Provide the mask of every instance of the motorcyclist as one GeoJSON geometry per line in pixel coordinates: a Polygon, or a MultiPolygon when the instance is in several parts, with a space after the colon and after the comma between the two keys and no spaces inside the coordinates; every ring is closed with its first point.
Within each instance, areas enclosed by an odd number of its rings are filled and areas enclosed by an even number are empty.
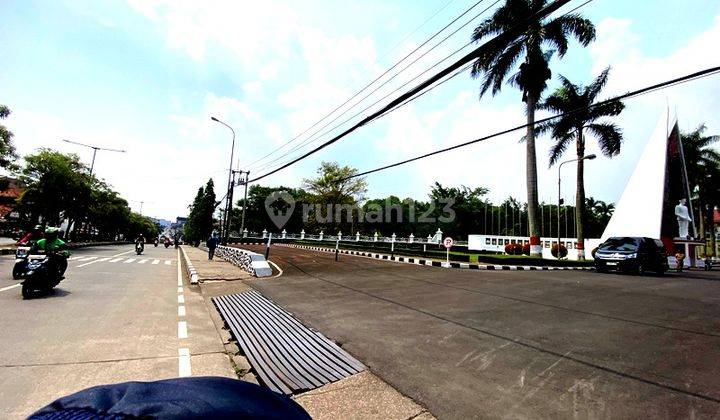
{"type": "Polygon", "coordinates": [[[18,245],[23,246],[32,246],[32,244],[40,239],[43,235],[43,230],[42,226],[38,224],[29,232],[22,238],[17,242],[18,245]]]}
{"type": "Polygon", "coordinates": [[[140,248],[144,250],[144,246],[146,242],[144,237],[142,233],[140,233],[138,237],[135,240],[135,245],[137,249],[138,245],[140,248]]]}
{"type": "Polygon", "coordinates": [[[41,251],[47,255],[51,263],[55,265],[60,276],[63,276],[67,268],[67,258],[69,254],[66,243],[59,238],[59,229],[55,227],[47,227],[44,232],[44,237],[36,242],[33,246],[31,253],[35,253],[41,251]]]}

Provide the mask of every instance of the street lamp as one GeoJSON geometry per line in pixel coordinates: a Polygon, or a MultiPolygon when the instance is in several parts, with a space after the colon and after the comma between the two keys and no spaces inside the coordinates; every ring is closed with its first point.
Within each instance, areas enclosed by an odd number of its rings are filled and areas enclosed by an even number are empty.
{"type": "Polygon", "coordinates": [[[583,157],[569,160],[565,161],[561,163],[558,168],[558,198],[557,221],[557,259],[561,258],[560,246],[561,242],[560,223],[560,208],[562,203],[561,200],[561,169],[564,164],[578,161],[583,160],[592,160],[596,158],[596,154],[591,154],[583,157]]]}
{"type": "Polygon", "coordinates": [[[228,176],[228,182],[226,200],[226,206],[223,218],[221,229],[221,238],[225,238],[224,239],[223,243],[227,243],[228,232],[229,224],[229,219],[232,205],[230,192],[232,187],[232,169],[234,153],[235,131],[227,124],[213,116],[211,116],[211,120],[219,123],[225,126],[231,130],[232,134],[232,143],[230,161],[229,171],[228,176]]]}
{"type": "Polygon", "coordinates": [[[98,150],[109,151],[113,152],[126,153],[126,150],[121,150],[108,148],[104,148],[97,146],[89,145],[69,140],[63,139],[62,141],[72,144],[78,145],[89,148],[93,149],[93,155],[91,163],[90,171],[90,175],[92,175],[94,167],[95,157],[96,159],[96,154],[98,150]]]}

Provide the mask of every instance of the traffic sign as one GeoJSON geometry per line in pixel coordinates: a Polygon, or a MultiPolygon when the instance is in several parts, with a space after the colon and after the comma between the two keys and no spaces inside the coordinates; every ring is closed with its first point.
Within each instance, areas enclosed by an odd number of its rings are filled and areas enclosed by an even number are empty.
{"type": "Polygon", "coordinates": [[[445,247],[449,249],[450,248],[452,247],[454,243],[452,238],[450,237],[446,237],[443,243],[445,247]]]}

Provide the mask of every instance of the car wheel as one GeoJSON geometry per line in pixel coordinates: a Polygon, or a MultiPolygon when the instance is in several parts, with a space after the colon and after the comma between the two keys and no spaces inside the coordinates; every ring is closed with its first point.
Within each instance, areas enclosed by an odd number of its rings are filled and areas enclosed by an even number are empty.
{"type": "Polygon", "coordinates": [[[645,269],[643,264],[641,263],[637,266],[636,270],[636,274],[640,276],[645,275],[645,269]]]}

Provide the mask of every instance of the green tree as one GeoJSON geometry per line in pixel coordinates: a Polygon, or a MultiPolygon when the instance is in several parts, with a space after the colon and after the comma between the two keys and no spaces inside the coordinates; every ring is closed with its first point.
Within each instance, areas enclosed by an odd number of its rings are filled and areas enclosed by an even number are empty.
{"type": "Polygon", "coordinates": [[[216,196],[214,190],[214,183],[212,179],[209,179],[204,189],[204,193],[201,201],[196,223],[200,240],[208,239],[213,229],[214,223],[213,215],[216,207],[216,196]]]}
{"type": "Polygon", "coordinates": [[[337,206],[345,205],[352,206],[363,200],[367,189],[367,181],[362,177],[348,178],[357,174],[358,170],[349,166],[341,166],[334,162],[322,162],[318,169],[316,178],[303,179],[303,187],[310,195],[312,204],[315,204],[310,214],[310,220],[317,220],[319,215],[320,220],[330,220],[326,227],[333,231],[341,230],[353,234],[358,221],[356,212],[350,212],[350,222],[347,222],[347,217],[343,217],[341,221],[334,221],[334,216],[338,211],[337,206]],[[323,209],[320,215],[315,214],[315,209],[323,209]],[[334,210],[332,215],[325,214],[328,209],[334,210]]]}
{"type": "MultiPolygon", "coordinates": [[[[691,132],[681,134],[683,150],[690,188],[694,193],[700,215],[698,221],[701,237],[706,238],[705,225],[713,226],[711,209],[716,205],[720,205],[720,192],[717,187],[720,180],[720,153],[712,146],[720,140],[720,135],[706,135],[706,126],[702,124],[691,132]]],[[[712,251],[713,255],[715,247],[713,242],[712,251]]],[[[714,240],[714,231],[710,236],[714,240]]]]}
{"type": "Polygon", "coordinates": [[[77,155],[71,154],[67,155],[48,149],[41,149],[37,154],[25,156],[25,165],[21,172],[21,181],[27,186],[19,200],[20,211],[30,214],[32,219],[42,218],[43,222],[50,225],[58,225],[63,218],[67,218],[71,223],[80,219],[89,208],[94,180],[89,174],[88,168],[81,163],[77,155]]]}
{"type": "MultiPolygon", "coordinates": [[[[13,133],[8,129],[4,125],[0,124],[0,167],[5,168],[13,168],[13,163],[17,158],[17,156],[14,145],[12,141],[13,133]]],[[[0,104],[0,119],[6,119],[11,113],[10,109],[6,106],[0,104]]]]}
{"type": "MultiPolygon", "coordinates": [[[[522,99],[525,104],[528,127],[524,138],[526,143],[526,173],[528,216],[528,230],[531,237],[539,238],[538,208],[537,168],[535,146],[535,113],[537,104],[552,75],[549,64],[550,59],[555,52],[562,58],[568,50],[568,37],[573,36],[585,47],[595,38],[595,29],[592,23],[578,14],[567,14],[553,19],[537,18],[539,12],[548,5],[548,0],[506,0],[505,4],[496,10],[493,16],[482,22],[474,31],[472,38],[476,43],[488,37],[515,30],[518,24],[530,23],[527,28],[514,37],[508,37],[504,43],[497,43],[494,47],[477,58],[473,64],[472,77],[483,77],[480,93],[482,97],[489,89],[495,96],[501,89],[505,80],[522,91],[522,99]],[[517,62],[521,63],[515,72],[517,62]]],[[[534,249],[533,255],[540,255],[540,250],[534,249]]]]}
{"type": "Polygon", "coordinates": [[[184,234],[186,239],[192,243],[201,239],[197,224],[198,214],[201,209],[204,196],[204,188],[200,186],[193,202],[189,207],[189,214],[184,229],[184,234]]]}
{"type": "Polygon", "coordinates": [[[575,143],[576,155],[578,160],[576,164],[576,212],[575,216],[576,234],[578,242],[578,259],[584,259],[584,249],[579,248],[585,237],[585,200],[584,177],[584,162],[581,158],[585,156],[586,140],[585,133],[590,134],[598,142],[600,149],[605,156],[612,157],[620,153],[622,138],[622,131],[616,124],[598,120],[619,115],[624,108],[623,102],[616,100],[596,104],[596,98],[608,81],[609,68],[603,71],[591,84],[585,87],[571,83],[567,78],[560,76],[561,86],[540,105],[541,109],[552,111],[562,116],[538,128],[539,131],[549,130],[555,143],[550,152],[550,165],[556,164],[571,143],[575,143]]]}

